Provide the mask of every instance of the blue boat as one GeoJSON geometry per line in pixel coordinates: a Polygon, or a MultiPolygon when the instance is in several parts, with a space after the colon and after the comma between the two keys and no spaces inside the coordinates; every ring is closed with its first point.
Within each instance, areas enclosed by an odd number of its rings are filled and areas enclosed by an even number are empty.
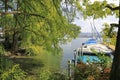
{"type": "Polygon", "coordinates": [[[90,39],[84,43],[82,44],[96,44],[97,43],[97,39],[90,39]]]}

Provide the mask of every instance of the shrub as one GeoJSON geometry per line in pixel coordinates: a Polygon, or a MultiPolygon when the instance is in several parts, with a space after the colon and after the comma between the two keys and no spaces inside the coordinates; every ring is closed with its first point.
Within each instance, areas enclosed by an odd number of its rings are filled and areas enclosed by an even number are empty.
{"type": "Polygon", "coordinates": [[[87,65],[83,63],[78,64],[76,68],[75,69],[75,80],[99,80],[101,76],[100,74],[105,72],[103,71],[106,70],[108,68],[109,69],[111,67],[112,59],[111,57],[104,55],[104,53],[98,54],[96,52],[97,57],[98,55],[99,61],[95,61],[91,62],[88,61],[88,65],[87,65]]]}
{"type": "Polygon", "coordinates": [[[40,73],[40,80],[49,80],[51,75],[52,75],[52,74],[49,69],[42,69],[40,73]]]}
{"type": "Polygon", "coordinates": [[[2,45],[0,45],[0,55],[3,55],[5,51],[2,45]]]}
{"type": "Polygon", "coordinates": [[[74,80],[89,80],[91,78],[94,80],[98,80],[100,74],[100,70],[94,65],[90,64],[86,66],[84,65],[86,64],[78,64],[80,65],[76,67],[75,70],[74,76],[74,80]]]}
{"type": "Polygon", "coordinates": [[[13,62],[9,59],[8,59],[5,57],[1,56],[0,59],[0,74],[2,74],[6,71],[12,68],[13,64],[13,62]]]}
{"type": "Polygon", "coordinates": [[[38,80],[67,80],[67,77],[63,74],[59,72],[52,72],[48,69],[43,69],[42,71],[41,69],[40,75],[40,79],[38,80]]]}
{"type": "Polygon", "coordinates": [[[1,80],[23,80],[25,78],[26,74],[19,66],[19,64],[14,65],[11,69],[7,70],[9,71],[4,71],[3,75],[2,73],[1,76],[1,80]]]}
{"type": "Polygon", "coordinates": [[[11,60],[6,57],[1,56],[0,61],[0,80],[23,80],[25,78],[26,74],[20,67],[19,64],[14,64],[12,60],[11,60]]]}

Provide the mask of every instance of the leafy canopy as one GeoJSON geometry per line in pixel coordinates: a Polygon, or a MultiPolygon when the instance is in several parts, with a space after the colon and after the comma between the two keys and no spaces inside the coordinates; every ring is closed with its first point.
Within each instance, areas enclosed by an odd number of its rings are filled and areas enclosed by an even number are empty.
{"type": "Polygon", "coordinates": [[[9,41],[8,42],[12,44],[13,43],[15,43],[14,36],[17,40],[17,44],[15,44],[19,47],[26,48],[33,48],[33,46],[42,46],[45,48],[49,49],[56,48],[56,49],[59,48],[59,44],[62,43],[66,42],[72,39],[72,38],[76,38],[80,31],[80,28],[77,26],[69,23],[65,16],[62,15],[62,11],[60,3],[61,3],[61,0],[39,0],[41,1],[35,0],[11,0],[7,2],[7,11],[4,15],[4,10],[2,9],[6,9],[5,6],[6,8],[5,2],[1,3],[4,7],[2,8],[1,9],[1,14],[0,21],[1,25],[0,26],[4,27],[5,31],[5,36],[9,37],[9,41]]]}

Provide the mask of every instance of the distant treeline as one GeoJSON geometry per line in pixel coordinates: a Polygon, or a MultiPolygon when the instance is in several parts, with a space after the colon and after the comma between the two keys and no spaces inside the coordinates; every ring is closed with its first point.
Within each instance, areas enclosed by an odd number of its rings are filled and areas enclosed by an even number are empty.
{"type": "MultiPolygon", "coordinates": [[[[80,33],[79,36],[81,38],[92,38],[93,37],[93,33],[80,33]]],[[[98,37],[98,34],[96,33],[95,32],[94,36],[98,37]]]]}

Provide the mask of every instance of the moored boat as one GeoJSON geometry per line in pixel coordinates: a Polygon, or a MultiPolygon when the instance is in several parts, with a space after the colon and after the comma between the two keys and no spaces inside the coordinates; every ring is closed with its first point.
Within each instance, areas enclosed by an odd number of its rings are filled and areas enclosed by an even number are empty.
{"type": "Polygon", "coordinates": [[[113,58],[113,54],[112,56],[113,50],[112,49],[105,45],[101,43],[97,42],[97,40],[95,39],[91,39],[87,41],[88,42],[83,43],[81,47],[75,50],[76,51],[74,56],[77,56],[73,59],[77,60],[77,63],[81,62],[86,63],[87,63],[90,62],[88,63],[99,62],[100,60],[100,56],[103,55],[109,57],[111,60],[113,58]]]}

